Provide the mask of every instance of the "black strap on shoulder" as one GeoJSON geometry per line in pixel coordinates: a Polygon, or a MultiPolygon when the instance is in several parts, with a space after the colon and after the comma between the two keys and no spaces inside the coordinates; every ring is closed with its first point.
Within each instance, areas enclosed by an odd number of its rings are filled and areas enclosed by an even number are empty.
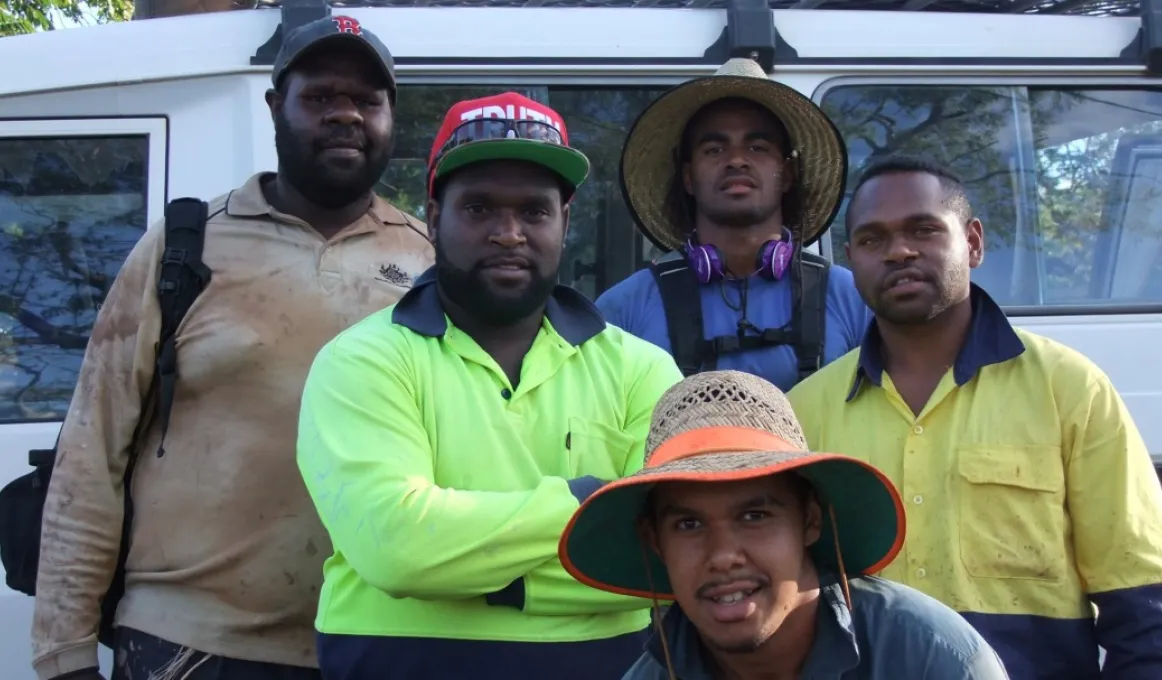
{"type": "Polygon", "coordinates": [[[661,296],[667,323],[672,355],[684,376],[716,369],[718,356],[780,345],[791,345],[796,352],[800,382],[821,368],[825,336],[826,298],[830,262],[820,256],[801,251],[797,253],[790,272],[792,287],[792,318],[784,328],[758,329],[742,321],[737,334],[704,339],[700,288],[681,253],[675,251],[649,265],[661,296]]]}
{"type": "Polygon", "coordinates": [[[793,279],[793,298],[792,329],[795,340],[794,344],[797,356],[800,382],[821,368],[825,341],[826,303],[830,262],[822,257],[811,253],[799,251],[793,279]]]}
{"type": "Polygon", "coordinates": [[[697,281],[680,251],[673,251],[650,265],[651,270],[660,293],[667,323],[672,355],[684,376],[688,377],[702,370],[701,350],[704,335],[700,292],[697,281]]]}
{"type": "Polygon", "coordinates": [[[165,247],[161,260],[157,290],[162,322],[155,371],[157,398],[157,414],[161,430],[158,457],[164,455],[164,439],[168,429],[178,375],[177,371],[176,330],[195,299],[210,282],[211,273],[202,260],[208,209],[207,202],[194,198],[178,198],[167,204],[165,215],[165,247]]]}

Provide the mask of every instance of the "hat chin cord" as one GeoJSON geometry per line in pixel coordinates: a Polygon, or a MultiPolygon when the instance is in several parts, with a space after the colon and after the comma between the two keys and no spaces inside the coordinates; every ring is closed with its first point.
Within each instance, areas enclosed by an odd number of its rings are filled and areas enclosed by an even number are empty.
{"type": "MultiPolygon", "coordinates": [[[[660,607],[645,546],[641,545],[646,577],[650,587],[652,616],[654,626],[661,644],[664,659],[670,680],[678,680],[673,664],[671,655],[663,626],[660,607]]],[[[841,586],[845,601],[849,611],[853,611],[848,580],[838,537],[838,528],[833,505],[829,503],[828,508],[829,520],[831,524],[841,586]]]]}

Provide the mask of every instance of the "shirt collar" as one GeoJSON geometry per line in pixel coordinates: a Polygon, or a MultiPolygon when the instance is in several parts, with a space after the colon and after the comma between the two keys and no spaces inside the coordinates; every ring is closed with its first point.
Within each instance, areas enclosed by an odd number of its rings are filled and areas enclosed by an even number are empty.
{"type": "MultiPolygon", "coordinates": [[[[974,377],[982,367],[1011,360],[1023,353],[1025,347],[1000,307],[984,290],[975,284],[970,285],[970,301],[972,312],[970,326],[963,345],[953,365],[953,376],[957,385],[962,386],[974,377]]],[[[851,401],[858,393],[865,380],[877,386],[881,386],[883,370],[882,339],[878,330],[877,321],[873,319],[869,325],[860,349],[859,360],[851,388],[846,400],[851,401]]]]}
{"type": "MultiPolygon", "coordinates": [[[[545,314],[554,331],[572,345],[579,346],[606,329],[606,321],[596,306],[582,294],[567,286],[557,285],[546,303],[545,314]]],[[[398,302],[392,312],[392,321],[409,329],[418,334],[430,337],[442,337],[447,330],[448,321],[437,290],[435,269],[434,265],[417,278],[412,288],[398,302]]]]}
{"type": "MultiPolygon", "coordinates": [[[[266,199],[262,186],[267,182],[274,179],[276,173],[268,172],[261,172],[253,175],[240,187],[230,192],[226,205],[226,211],[230,216],[243,218],[267,216],[276,217],[276,212],[266,199]]],[[[395,225],[411,225],[404,213],[376,194],[373,194],[371,205],[368,212],[380,223],[395,225]]]]}
{"type": "MultiPolygon", "coordinates": [[[[820,602],[817,612],[815,640],[803,669],[803,678],[821,678],[840,677],[860,664],[858,640],[851,612],[847,605],[838,579],[833,574],[823,573],[820,577],[820,602]]],[[[694,680],[711,680],[710,665],[697,631],[678,604],[674,603],[670,607],[661,625],[678,677],[694,680]]],[[[659,635],[656,630],[646,645],[646,652],[664,669],[666,662],[659,635]]]]}

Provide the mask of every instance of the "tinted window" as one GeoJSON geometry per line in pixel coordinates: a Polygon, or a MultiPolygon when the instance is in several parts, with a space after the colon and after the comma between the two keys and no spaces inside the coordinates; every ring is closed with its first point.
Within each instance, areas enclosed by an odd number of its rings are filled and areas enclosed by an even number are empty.
{"type": "Polygon", "coordinates": [[[146,209],[148,137],[0,138],[0,423],[39,420],[58,420],[64,417],[75,385],[86,342],[98,310],[118,270],[147,225],[146,209]]]}
{"type": "Polygon", "coordinates": [[[571,206],[570,228],[560,274],[560,282],[577,288],[592,298],[636,268],[641,248],[621,196],[618,180],[620,155],[626,132],[639,114],[664,88],[611,89],[513,86],[464,87],[401,86],[397,108],[396,147],[393,162],[380,187],[380,193],[404,210],[425,220],[426,185],[425,172],[431,145],[448,109],[457,101],[513,91],[550,106],[563,116],[572,144],[590,156],[591,174],[571,206]]]}
{"type": "MultiPolygon", "coordinates": [[[[906,86],[881,84],[841,86],[827,91],[820,102],[845,136],[849,149],[852,182],[866,163],[898,152],[924,156],[950,167],[965,179],[974,208],[985,225],[986,259],[973,277],[1004,305],[1040,307],[1162,303],[1162,92],[1124,89],[1088,90],[1001,86],[906,86]]],[[[844,209],[830,231],[836,261],[844,263],[844,209]]]]}

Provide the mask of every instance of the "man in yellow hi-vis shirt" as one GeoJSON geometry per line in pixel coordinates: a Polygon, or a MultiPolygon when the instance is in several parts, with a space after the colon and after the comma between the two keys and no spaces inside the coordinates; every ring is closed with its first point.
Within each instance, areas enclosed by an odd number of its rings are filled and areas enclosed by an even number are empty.
{"type": "Polygon", "coordinates": [[[313,366],[304,392],[297,457],[305,482],[335,548],[326,563],[317,619],[320,667],[328,680],[410,680],[550,678],[557,680],[617,680],[640,655],[649,622],[649,600],[601,592],[576,582],[557,557],[558,539],[580,502],[603,484],[641,469],[652,411],[662,393],[682,378],[674,361],[662,349],[611,326],[579,292],[556,283],[571,198],[588,173],[588,159],[569,145],[565,126],[557,112],[514,92],[457,104],[450,110],[432,148],[428,216],[437,262],[396,305],[372,315],[323,348],[313,366]]]}
{"type": "Polygon", "coordinates": [[[858,289],[876,316],[861,346],[795,388],[789,395],[812,448],[861,456],[887,474],[902,492],[909,531],[902,552],[880,575],[931,594],[966,617],[1000,654],[1013,680],[1162,679],[1162,494],[1142,438],[1108,377],[1084,356],[1052,340],[1012,327],[996,303],[968,275],[983,259],[984,234],[959,180],[942,168],[912,159],[895,159],[869,168],[858,182],[847,213],[848,255],[858,289]],[[1099,646],[1107,651],[1104,669],[1099,668],[1099,646]]]}

